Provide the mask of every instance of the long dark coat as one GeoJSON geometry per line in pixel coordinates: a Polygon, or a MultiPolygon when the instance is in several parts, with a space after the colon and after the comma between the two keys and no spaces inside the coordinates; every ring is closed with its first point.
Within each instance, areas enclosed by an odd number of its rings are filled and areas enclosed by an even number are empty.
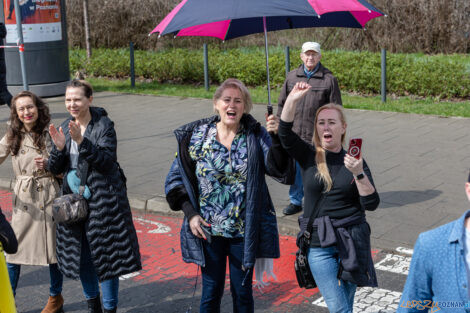
{"type": "MultiPolygon", "coordinates": [[[[78,146],[79,154],[78,167],[79,171],[87,161],[89,165],[86,183],[91,192],[91,197],[88,201],[89,207],[89,215],[85,222],[71,225],[57,224],[57,257],[60,270],[66,276],[75,279],[79,279],[80,260],[83,231],[89,243],[94,266],[100,281],[109,279],[140,270],[141,264],[138,241],[127,196],[127,191],[124,175],[118,164],[116,152],[117,140],[113,122],[109,119],[105,110],[101,108],[90,107],[92,117],[84,134],[83,142],[78,146]]],[[[71,117],[61,124],[61,126],[66,137],[66,147],[60,152],[55,146],[51,153],[48,166],[50,171],[55,174],[66,173],[70,170],[70,151],[71,139],[68,125],[71,117]]],[[[71,193],[65,178],[63,188],[64,194],[71,193]]]]}

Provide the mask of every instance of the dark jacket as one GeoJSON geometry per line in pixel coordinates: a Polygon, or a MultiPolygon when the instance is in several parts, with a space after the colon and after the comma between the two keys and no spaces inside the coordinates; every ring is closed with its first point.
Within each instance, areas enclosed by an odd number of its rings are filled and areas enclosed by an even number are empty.
{"type": "MultiPolygon", "coordinates": [[[[295,163],[281,147],[277,136],[270,136],[267,132],[251,115],[245,114],[241,119],[247,134],[247,147],[248,153],[245,224],[243,268],[253,268],[256,258],[276,258],[280,256],[278,231],[275,211],[269,193],[265,178],[265,174],[272,176],[281,183],[289,184],[293,183],[295,172],[295,163]]],[[[185,216],[181,231],[181,245],[183,261],[205,266],[205,262],[201,240],[193,235],[189,226],[188,219],[199,212],[198,182],[195,173],[195,162],[189,157],[188,146],[194,129],[200,125],[211,123],[218,120],[218,115],[187,124],[174,131],[178,142],[178,153],[167,176],[165,184],[165,191],[171,210],[184,210],[185,216]]]]}
{"type": "Polygon", "coordinates": [[[278,109],[277,116],[280,117],[285,101],[297,82],[306,82],[313,87],[297,104],[294,120],[293,131],[301,137],[306,143],[312,143],[314,121],[317,109],[322,106],[329,103],[334,103],[342,105],[341,95],[337,80],[333,75],[331,71],[326,68],[320,63],[318,71],[309,79],[305,74],[303,64],[296,69],[288,73],[280,93],[278,101],[278,109]]]}
{"type": "MultiPolygon", "coordinates": [[[[79,153],[78,168],[82,169],[86,161],[89,166],[86,183],[91,192],[91,197],[88,201],[89,207],[89,215],[85,222],[70,225],[62,224],[57,224],[57,257],[60,269],[64,275],[75,279],[79,278],[80,261],[82,238],[84,231],[90,247],[92,260],[100,281],[109,279],[140,270],[141,264],[138,241],[127,196],[126,179],[117,161],[116,149],[117,141],[113,122],[109,119],[105,110],[101,108],[90,107],[92,118],[88,125],[82,142],[78,147],[79,153]]],[[[66,137],[66,146],[61,152],[54,146],[49,159],[49,171],[55,174],[63,173],[67,174],[70,168],[70,151],[71,139],[68,125],[71,117],[61,124],[61,126],[66,137]]],[[[66,194],[71,193],[65,178],[62,192],[66,194]]]]}
{"type": "Polygon", "coordinates": [[[5,252],[9,254],[13,254],[17,252],[18,246],[18,244],[17,239],[13,230],[3,214],[0,208],[0,242],[5,252]]]}
{"type": "MultiPolygon", "coordinates": [[[[361,287],[378,287],[375,269],[371,253],[370,236],[371,232],[370,227],[365,219],[365,215],[361,214],[339,220],[331,219],[332,227],[332,234],[327,234],[326,229],[318,228],[319,237],[330,237],[330,244],[321,238],[322,247],[326,246],[336,245],[338,249],[338,255],[340,259],[338,274],[338,278],[351,282],[361,287]],[[344,220],[346,225],[336,227],[336,223],[340,224],[344,220]],[[353,219],[359,221],[355,222],[345,222],[353,219]]],[[[304,233],[308,222],[308,217],[299,216],[300,231],[297,240],[297,245],[300,246],[302,241],[300,239],[304,233]]],[[[325,219],[330,223],[328,215],[315,219],[315,223],[323,223],[325,219]]]]}

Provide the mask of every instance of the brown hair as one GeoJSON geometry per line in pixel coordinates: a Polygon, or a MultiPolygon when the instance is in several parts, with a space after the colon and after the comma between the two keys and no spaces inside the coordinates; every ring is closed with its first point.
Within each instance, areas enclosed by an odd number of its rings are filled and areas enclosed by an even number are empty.
{"type": "Polygon", "coordinates": [[[24,125],[19,118],[16,108],[16,103],[19,98],[26,97],[31,98],[33,103],[36,107],[38,112],[38,118],[31,130],[34,143],[37,148],[41,150],[45,148],[45,139],[44,130],[48,125],[51,119],[49,112],[49,109],[43,100],[30,91],[22,91],[13,98],[11,103],[10,124],[7,133],[7,140],[10,151],[13,156],[17,155],[23,139],[23,135],[22,130],[24,125]]]}
{"type": "Polygon", "coordinates": [[[82,88],[84,92],[85,97],[88,98],[92,97],[93,93],[93,89],[90,83],[84,80],[73,79],[73,80],[68,83],[66,87],[66,89],[71,88],[82,88]]]}
{"type": "Polygon", "coordinates": [[[217,89],[214,94],[213,98],[214,102],[215,102],[221,98],[223,93],[225,89],[232,88],[238,89],[241,92],[244,105],[244,112],[248,114],[251,110],[253,106],[251,96],[247,88],[240,80],[233,78],[229,78],[223,82],[217,89]]]}
{"type": "MultiPolygon", "coordinates": [[[[315,158],[317,169],[316,177],[320,179],[324,183],[325,187],[325,193],[331,190],[333,182],[328,169],[326,162],[325,149],[321,145],[321,140],[317,131],[316,128],[319,114],[324,110],[329,109],[335,110],[339,113],[340,119],[343,125],[346,125],[346,121],[344,112],[342,106],[334,103],[329,103],[319,108],[316,113],[314,124],[314,134],[312,142],[315,147],[316,153],[315,158]]],[[[345,139],[346,131],[341,138],[341,143],[343,144],[345,139]]]]}

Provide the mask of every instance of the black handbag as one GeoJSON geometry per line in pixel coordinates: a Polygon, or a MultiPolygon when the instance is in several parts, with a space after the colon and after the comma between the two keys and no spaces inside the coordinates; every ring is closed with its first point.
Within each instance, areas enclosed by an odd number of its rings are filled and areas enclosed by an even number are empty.
{"type": "Polygon", "coordinates": [[[56,223],[65,224],[71,224],[80,222],[86,219],[88,212],[88,205],[87,201],[83,196],[85,189],[86,180],[88,169],[88,163],[85,161],[85,165],[82,170],[80,179],[79,194],[67,194],[55,199],[52,204],[52,211],[53,219],[56,223]]]}
{"type": "Polygon", "coordinates": [[[302,249],[300,249],[296,252],[295,265],[295,271],[297,280],[299,287],[307,289],[311,289],[317,287],[315,280],[312,274],[309,266],[307,257],[302,249]]]}
{"type": "Polygon", "coordinates": [[[317,285],[313,276],[308,262],[307,253],[310,243],[311,234],[313,229],[313,222],[318,215],[322,204],[326,194],[323,192],[320,198],[317,203],[316,209],[314,210],[309,218],[305,231],[299,235],[299,237],[297,240],[297,244],[299,248],[296,254],[294,265],[297,280],[299,287],[307,289],[317,288],[317,285]]]}

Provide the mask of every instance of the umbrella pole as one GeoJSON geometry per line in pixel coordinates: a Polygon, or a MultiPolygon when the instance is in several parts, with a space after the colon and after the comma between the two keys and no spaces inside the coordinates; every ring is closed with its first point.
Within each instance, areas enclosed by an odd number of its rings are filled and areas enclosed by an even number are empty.
{"type": "Polygon", "coordinates": [[[268,56],[268,52],[267,33],[266,18],[267,17],[263,16],[264,38],[265,36],[265,54],[266,60],[267,80],[268,100],[267,112],[268,110],[268,115],[271,115],[273,112],[272,104],[271,103],[270,84],[269,64],[268,56]]]}

